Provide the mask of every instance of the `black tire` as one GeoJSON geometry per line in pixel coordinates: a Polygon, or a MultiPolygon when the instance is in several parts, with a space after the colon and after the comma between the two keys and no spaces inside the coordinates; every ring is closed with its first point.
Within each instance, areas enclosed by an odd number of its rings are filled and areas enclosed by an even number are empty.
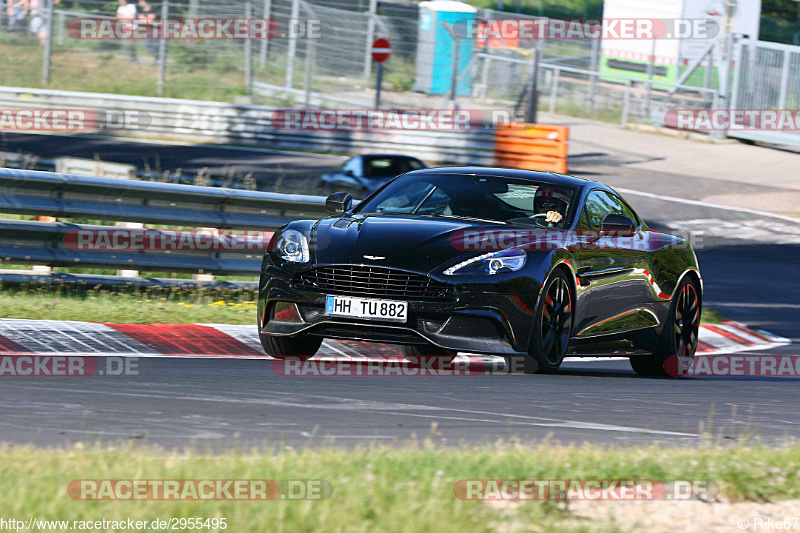
{"type": "Polygon", "coordinates": [[[562,363],[568,348],[569,340],[571,336],[574,313],[574,302],[569,279],[565,273],[560,269],[553,272],[545,284],[534,314],[534,326],[530,346],[527,355],[524,359],[523,369],[526,374],[543,373],[555,373],[562,363]]]}
{"type": "Polygon", "coordinates": [[[699,290],[695,283],[687,277],[681,282],[673,297],[657,351],[652,356],[639,356],[630,358],[631,367],[637,374],[647,376],[681,376],[692,360],[696,351],[701,312],[702,302],[699,290]]]}
{"type": "Polygon", "coordinates": [[[448,364],[457,356],[457,352],[443,348],[430,344],[426,345],[401,345],[400,350],[404,357],[411,362],[415,364],[421,364],[425,358],[434,358],[441,364],[448,364]]]}
{"type": "Polygon", "coordinates": [[[319,349],[323,339],[320,337],[309,337],[305,336],[287,337],[272,336],[261,334],[260,339],[263,348],[266,354],[277,359],[283,359],[289,357],[295,357],[303,359],[307,359],[313,356],[319,349]]]}

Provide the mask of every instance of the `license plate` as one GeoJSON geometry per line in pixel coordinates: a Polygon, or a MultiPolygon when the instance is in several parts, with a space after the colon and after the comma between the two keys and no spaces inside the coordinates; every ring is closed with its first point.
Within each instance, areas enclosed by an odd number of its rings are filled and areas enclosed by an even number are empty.
{"type": "Polygon", "coordinates": [[[399,322],[406,322],[408,303],[403,301],[398,301],[378,299],[371,299],[328,295],[326,301],[326,314],[332,316],[356,318],[365,318],[399,322]]]}

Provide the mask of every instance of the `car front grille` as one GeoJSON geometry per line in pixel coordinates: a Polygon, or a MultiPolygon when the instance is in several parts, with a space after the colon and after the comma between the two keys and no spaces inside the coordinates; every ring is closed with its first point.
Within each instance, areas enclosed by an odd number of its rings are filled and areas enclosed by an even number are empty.
{"type": "Polygon", "coordinates": [[[298,288],[336,294],[381,298],[394,298],[416,300],[446,300],[453,299],[455,294],[452,286],[437,281],[423,275],[388,268],[356,265],[319,267],[297,274],[293,281],[298,288]]]}

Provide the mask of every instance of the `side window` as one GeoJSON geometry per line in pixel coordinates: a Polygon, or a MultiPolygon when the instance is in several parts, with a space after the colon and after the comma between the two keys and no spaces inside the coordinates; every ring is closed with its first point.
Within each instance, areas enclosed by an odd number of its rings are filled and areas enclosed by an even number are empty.
{"type": "Polygon", "coordinates": [[[586,209],[582,209],[576,228],[576,230],[581,231],[587,231],[591,229],[591,227],[588,220],[587,213],[586,209]]]}
{"type": "Polygon", "coordinates": [[[593,229],[600,229],[603,219],[609,214],[622,214],[630,218],[638,224],[638,218],[631,208],[626,205],[619,197],[604,191],[593,191],[587,196],[586,205],[586,212],[589,222],[593,229]]]}
{"type": "Polygon", "coordinates": [[[361,164],[362,160],[361,157],[353,157],[344,164],[342,168],[342,173],[346,173],[349,169],[355,176],[361,176],[361,164]]]}

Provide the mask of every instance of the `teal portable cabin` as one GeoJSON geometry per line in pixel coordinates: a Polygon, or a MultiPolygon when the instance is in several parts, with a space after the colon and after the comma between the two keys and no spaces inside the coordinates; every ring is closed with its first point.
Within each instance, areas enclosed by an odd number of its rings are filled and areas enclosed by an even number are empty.
{"type": "Polygon", "coordinates": [[[476,8],[455,0],[434,0],[420,3],[415,85],[413,90],[430,94],[447,94],[450,90],[455,46],[459,46],[459,55],[457,95],[469,95],[471,83],[470,73],[466,70],[472,58],[474,39],[469,37],[467,29],[473,24],[476,16],[476,8]],[[461,38],[455,41],[442,22],[457,28],[461,38]]]}

